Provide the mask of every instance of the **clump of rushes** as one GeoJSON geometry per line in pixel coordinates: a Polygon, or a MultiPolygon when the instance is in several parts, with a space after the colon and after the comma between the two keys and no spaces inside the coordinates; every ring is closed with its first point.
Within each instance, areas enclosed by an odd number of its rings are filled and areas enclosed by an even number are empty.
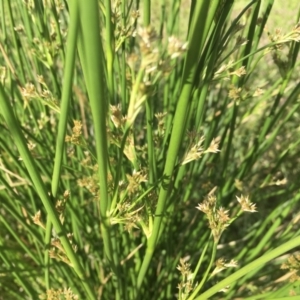
{"type": "MultiPolygon", "coordinates": [[[[0,229],[1,298],[7,299],[67,299],[166,300],[175,298],[189,300],[262,298],[267,300],[286,297],[292,284],[282,280],[277,259],[300,245],[299,231],[297,227],[299,200],[299,140],[299,18],[293,9],[295,26],[284,24],[277,30],[278,25],[272,24],[272,8],[281,1],[248,1],[244,8],[241,2],[232,0],[194,1],[103,1],[21,1],[11,0],[1,5],[0,58],[0,229]]],[[[296,253],[283,267],[297,279],[299,258],[296,253]]]]}

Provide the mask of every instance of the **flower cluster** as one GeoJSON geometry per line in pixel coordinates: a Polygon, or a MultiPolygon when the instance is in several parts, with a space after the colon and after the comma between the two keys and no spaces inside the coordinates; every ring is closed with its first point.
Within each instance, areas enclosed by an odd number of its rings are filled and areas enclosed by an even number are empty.
{"type": "Polygon", "coordinates": [[[289,279],[291,283],[292,282],[299,281],[300,279],[300,254],[294,254],[296,255],[291,255],[286,262],[281,265],[281,269],[287,269],[291,272],[290,273],[289,279]]]}
{"type": "MultiPolygon", "coordinates": [[[[203,148],[203,144],[205,140],[204,136],[201,136],[199,140],[196,142],[192,143],[185,155],[180,165],[184,165],[192,161],[197,160],[202,157],[203,154],[208,153],[217,153],[221,151],[217,148],[219,147],[219,143],[217,139],[213,139],[210,144],[208,148],[206,149],[203,148]]],[[[190,139],[194,139],[194,135],[192,134],[190,139]]]]}
{"type": "Polygon", "coordinates": [[[81,121],[75,120],[74,121],[74,127],[72,129],[72,136],[67,135],[65,139],[66,142],[69,142],[75,145],[83,145],[84,143],[82,137],[82,125],[81,121]]]}
{"type": "Polygon", "coordinates": [[[241,197],[236,196],[237,199],[241,206],[242,211],[253,212],[257,212],[256,208],[256,204],[255,204],[251,202],[250,203],[249,196],[245,196],[241,195],[241,197]]]}
{"type": "Polygon", "coordinates": [[[180,283],[179,283],[177,287],[179,291],[179,299],[187,299],[190,293],[193,289],[193,275],[190,269],[190,264],[188,264],[184,258],[182,258],[180,259],[180,263],[177,267],[177,268],[180,272],[182,275],[182,279],[180,283]]]}
{"type": "Polygon", "coordinates": [[[44,300],[42,299],[53,300],[62,299],[75,300],[79,300],[79,299],[78,295],[74,294],[70,288],[65,288],[53,289],[53,288],[46,291],[48,292],[44,295],[40,295],[39,298],[39,299],[44,300]]]}
{"type": "Polygon", "coordinates": [[[121,47],[127,38],[134,37],[136,36],[136,32],[135,25],[137,21],[140,16],[140,14],[138,10],[132,10],[130,15],[130,19],[126,22],[124,22],[123,17],[124,19],[124,15],[122,12],[122,1],[116,1],[112,16],[112,21],[114,24],[115,31],[114,34],[116,42],[115,45],[115,51],[117,52],[121,47]]]}
{"type": "Polygon", "coordinates": [[[216,266],[212,273],[210,277],[211,277],[217,274],[225,269],[230,268],[236,268],[238,266],[237,261],[236,261],[233,259],[228,262],[226,262],[224,258],[221,258],[217,260],[215,264],[216,266]]]}
{"type": "Polygon", "coordinates": [[[228,214],[230,212],[222,207],[217,208],[217,201],[216,197],[214,193],[210,193],[203,202],[199,204],[196,208],[206,214],[209,224],[209,226],[212,232],[214,239],[215,243],[219,243],[218,242],[224,230],[230,225],[231,219],[228,214]]]}
{"type": "MultiPolygon", "coordinates": [[[[51,249],[49,250],[49,254],[50,258],[57,259],[55,260],[61,261],[71,266],[73,266],[72,265],[66,254],[64,249],[59,238],[55,237],[51,239],[51,249]]],[[[77,252],[77,246],[73,241],[73,234],[70,233],[66,235],[75,253],[77,252]]]]}

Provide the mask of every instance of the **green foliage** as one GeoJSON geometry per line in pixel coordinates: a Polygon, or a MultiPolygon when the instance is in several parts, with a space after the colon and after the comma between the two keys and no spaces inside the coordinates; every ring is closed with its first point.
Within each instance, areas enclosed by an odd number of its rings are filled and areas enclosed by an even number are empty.
{"type": "Polygon", "coordinates": [[[299,12],[293,28],[266,28],[274,2],[254,0],[241,7],[241,2],[232,0],[192,1],[190,5],[178,0],[157,2],[149,1],[16,1],[1,1],[0,88],[0,228],[0,294],[3,299],[221,299],[291,299],[299,296],[299,254],[289,255],[300,244],[299,229],[299,150],[299,43],[300,39],[299,12]]]}

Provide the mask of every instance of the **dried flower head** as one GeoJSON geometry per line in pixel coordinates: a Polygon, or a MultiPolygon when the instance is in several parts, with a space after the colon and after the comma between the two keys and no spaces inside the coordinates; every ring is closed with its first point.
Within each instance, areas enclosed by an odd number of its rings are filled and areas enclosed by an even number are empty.
{"type": "Polygon", "coordinates": [[[220,152],[219,147],[219,140],[217,139],[213,139],[210,144],[208,148],[205,151],[205,153],[216,153],[220,152]]]}
{"type": "Polygon", "coordinates": [[[21,93],[23,97],[24,105],[24,109],[26,109],[29,105],[30,101],[35,97],[37,96],[37,93],[35,87],[32,83],[26,83],[25,87],[23,88],[21,88],[21,93]]]}
{"type": "Polygon", "coordinates": [[[40,210],[32,217],[33,223],[43,228],[44,230],[45,228],[45,226],[41,219],[41,212],[40,210]]]}
{"type": "Polygon", "coordinates": [[[122,114],[121,107],[119,104],[117,105],[111,105],[110,107],[111,115],[110,117],[112,121],[116,128],[118,128],[123,125],[125,120],[122,114]]]}
{"type": "Polygon", "coordinates": [[[209,223],[209,227],[211,230],[214,237],[216,244],[219,240],[224,230],[229,226],[233,219],[232,220],[229,216],[229,211],[224,209],[223,207],[217,207],[217,200],[215,195],[214,192],[210,192],[203,202],[199,204],[196,208],[206,214],[209,223]]]}
{"type": "Polygon", "coordinates": [[[182,276],[181,282],[177,286],[179,290],[179,299],[187,299],[187,298],[192,290],[193,290],[193,274],[190,269],[190,264],[188,264],[184,258],[180,258],[180,263],[177,267],[177,268],[180,272],[182,276]]]}
{"type": "Polygon", "coordinates": [[[97,172],[94,173],[94,174],[90,176],[86,176],[82,178],[77,180],[78,185],[87,189],[94,197],[95,198],[99,198],[99,181],[97,172]]]}
{"type": "Polygon", "coordinates": [[[66,142],[71,142],[72,144],[79,145],[83,145],[82,132],[82,125],[81,121],[75,120],[74,121],[74,127],[72,129],[72,136],[68,136],[68,134],[65,139],[66,142]]]}
{"type": "Polygon", "coordinates": [[[126,174],[126,175],[128,182],[127,190],[129,195],[131,195],[137,192],[139,189],[142,182],[147,182],[147,175],[141,171],[137,172],[135,170],[132,175],[126,174]]]}
{"type": "MultiPolygon", "coordinates": [[[[203,154],[208,153],[217,153],[221,151],[218,149],[219,143],[220,142],[216,140],[218,139],[213,139],[209,146],[206,150],[203,148],[203,144],[205,139],[202,135],[197,142],[191,146],[185,155],[181,164],[182,165],[186,164],[192,161],[197,160],[202,157],[203,154]]],[[[190,139],[192,140],[195,138],[194,133],[190,133],[190,139]]]]}
{"type": "Polygon", "coordinates": [[[217,211],[217,216],[219,220],[219,221],[222,225],[223,223],[226,228],[227,226],[227,225],[230,220],[230,218],[228,214],[229,212],[229,210],[226,210],[222,207],[220,207],[217,211]]]}
{"type": "Polygon", "coordinates": [[[241,195],[241,197],[236,196],[237,199],[241,206],[241,209],[244,211],[253,212],[257,212],[256,208],[256,204],[250,202],[249,197],[250,196],[245,196],[241,195]]]}
{"type": "Polygon", "coordinates": [[[73,300],[79,300],[79,299],[78,295],[74,294],[70,288],[65,288],[53,289],[54,288],[47,290],[46,294],[43,294],[39,296],[39,299],[56,300],[60,299],[73,300]]]}
{"type": "Polygon", "coordinates": [[[113,11],[112,16],[113,21],[115,30],[114,37],[115,35],[115,51],[117,52],[126,39],[130,37],[135,37],[136,35],[135,25],[137,20],[140,16],[139,11],[135,10],[131,11],[130,16],[130,20],[128,20],[124,25],[122,18],[122,5],[121,1],[116,1],[115,3],[115,7],[113,11]]]}
{"type": "Polygon", "coordinates": [[[243,66],[238,69],[229,73],[231,75],[235,75],[239,77],[246,75],[246,71],[245,66],[243,66]]]}
{"type": "Polygon", "coordinates": [[[139,29],[138,33],[141,39],[141,45],[140,43],[141,49],[141,50],[143,53],[147,53],[151,52],[156,45],[156,41],[158,40],[158,37],[156,32],[153,27],[149,26],[149,27],[139,29]]]}
{"type": "Polygon", "coordinates": [[[295,255],[291,255],[286,262],[281,265],[281,269],[287,269],[290,271],[291,275],[289,278],[290,282],[300,281],[300,254],[293,254],[295,255]]]}
{"type": "Polygon", "coordinates": [[[190,268],[190,264],[188,264],[184,258],[180,258],[180,263],[177,267],[177,268],[181,273],[184,276],[188,276],[191,272],[190,268]]]}
{"type": "Polygon", "coordinates": [[[65,191],[64,196],[63,194],[63,199],[58,199],[55,204],[55,208],[59,215],[59,217],[61,221],[61,223],[64,223],[64,215],[67,199],[68,201],[70,193],[69,191],[65,191]]]}
{"type": "Polygon", "coordinates": [[[217,201],[215,194],[213,193],[214,194],[209,194],[202,203],[198,204],[198,206],[196,208],[206,214],[211,214],[215,209],[216,203],[216,199],[217,201]]]}
{"type": "Polygon", "coordinates": [[[203,155],[204,151],[203,144],[205,139],[204,136],[201,136],[197,143],[193,145],[192,146],[186,154],[183,160],[182,165],[186,164],[194,160],[196,160],[200,158],[203,155]]]}
{"type": "Polygon", "coordinates": [[[240,88],[238,88],[233,85],[231,85],[230,88],[228,95],[229,98],[235,101],[241,98],[241,93],[242,89],[240,88]]]}
{"type": "Polygon", "coordinates": [[[29,150],[31,151],[35,149],[34,148],[36,147],[36,144],[31,141],[28,141],[27,145],[29,150]]]}
{"type": "Polygon", "coordinates": [[[254,97],[260,96],[260,95],[264,94],[264,90],[260,88],[257,88],[254,93],[253,96],[254,97]]]}
{"type": "Polygon", "coordinates": [[[173,36],[170,36],[168,39],[168,53],[171,59],[175,59],[175,58],[179,57],[187,51],[188,42],[183,43],[173,36]]]}
{"type": "Polygon", "coordinates": [[[287,179],[285,178],[281,179],[282,180],[279,179],[274,182],[274,184],[278,186],[287,184],[287,179]]]}
{"type": "MultiPolygon", "coordinates": [[[[49,254],[50,258],[54,258],[55,259],[63,262],[71,266],[73,266],[72,265],[66,254],[64,249],[59,238],[57,237],[55,237],[51,239],[51,249],[49,250],[49,254]]],[[[73,234],[70,233],[66,235],[75,253],[76,251],[77,253],[77,246],[73,241],[73,234]]]]}
{"type": "Polygon", "coordinates": [[[230,268],[234,268],[238,266],[237,261],[233,260],[232,260],[227,263],[224,258],[221,258],[217,260],[215,264],[216,264],[216,266],[211,275],[209,276],[212,277],[218,273],[224,270],[225,269],[230,268]]]}

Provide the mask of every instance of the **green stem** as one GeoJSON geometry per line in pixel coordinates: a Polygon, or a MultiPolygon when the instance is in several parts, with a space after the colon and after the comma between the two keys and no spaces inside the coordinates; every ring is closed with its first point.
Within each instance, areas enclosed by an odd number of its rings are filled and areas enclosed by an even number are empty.
{"type": "Polygon", "coordinates": [[[111,0],[105,0],[105,17],[106,31],[105,29],[106,35],[106,44],[105,42],[106,48],[107,70],[107,76],[108,80],[107,82],[109,91],[110,99],[114,99],[114,72],[113,68],[114,60],[114,31],[112,21],[111,4],[111,0]]]}
{"type": "Polygon", "coordinates": [[[209,274],[211,270],[212,266],[215,261],[217,249],[217,244],[218,243],[214,242],[213,247],[213,249],[210,261],[208,266],[202,279],[200,283],[196,288],[192,294],[188,299],[189,300],[193,300],[199,292],[203,286],[206,282],[209,274]]]}
{"type": "Polygon", "coordinates": [[[152,235],[149,238],[145,256],[138,276],[138,288],[142,287],[141,286],[154,252],[160,232],[160,227],[169,193],[169,189],[172,185],[171,179],[177,158],[178,152],[181,145],[184,130],[186,122],[187,114],[189,110],[191,93],[192,93],[194,76],[196,71],[196,67],[195,60],[198,61],[203,46],[211,24],[213,20],[214,11],[216,10],[216,3],[219,1],[214,1],[212,7],[212,11],[208,14],[210,2],[197,1],[193,15],[189,35],[189,43],[190,47],[187,54],[183,75],[183,85],[176,109],[173,126],[163,176],[163,183],[161,184],[157,206],[156,210],[152,235]]]}

